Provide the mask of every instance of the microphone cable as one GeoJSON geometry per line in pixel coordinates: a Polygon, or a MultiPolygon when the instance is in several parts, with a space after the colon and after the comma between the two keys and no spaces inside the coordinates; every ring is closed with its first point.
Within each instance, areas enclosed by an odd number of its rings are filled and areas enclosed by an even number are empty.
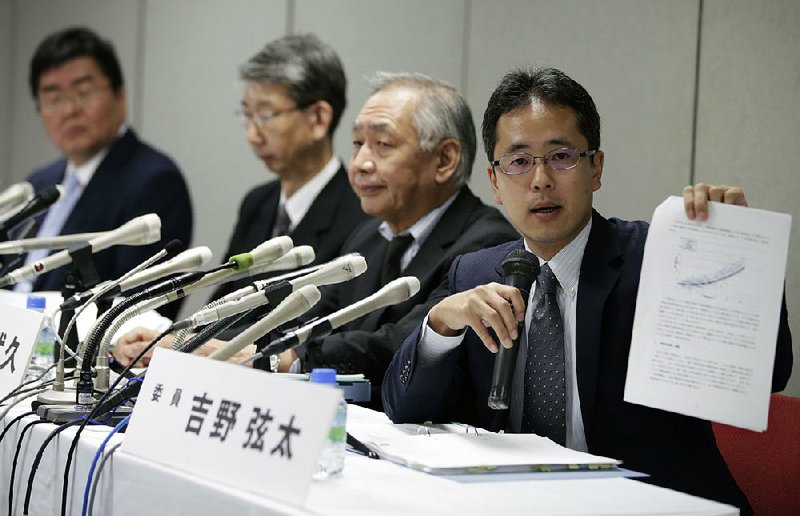
{"type": "Polygon", "coordinates": [[[33,426],[48,422],[45,420],[35,420],[28,423],[22,430],[16,445],[16,450],[13,459],[10,475],[8,495],[8,514],[13,515],[13,501],[15,478],[17,464],[22,442],[27,431],[33,426]]]}
{"type": "Polygon", "coordinates": [[[81,515],[86,516],[89,503],[89,496],[96,467],[99,460],[102,455],[105,448],[111,437],[127,425],[131,417],[130,413],[114,427],[104,439],[98,448],[94,456],[90,466],[84,491],[81,515]]]}
{"type": "Polygon", "coordinates": [[[102,457],[98,465],[96,472],[95,480],[92,484],[88,504],[88,516],[93,516],[93,509],[96,492],[100,477],[108,460],[110,459],[122,444],[121,442],[116,444],[104,455],[102,457]]]}
{"type": "MultiPolygon", "coordinates": [[[[86,419],[82,420],[80,426],[72,440],[67,455],[62,486],[61,507],[60,516],[66,516],[66,509],[69,481],[69,473],[73,455],[81,434],[91,417],[95,416],[103,407],[103,403],[115,398],[111,394],[124,377],[121,374],[110,387],[108,391],[103,395],[94,407],[87,415],[86,419]]],[[[171,327],[165,330],[146,346],[123,371],[127,372],[162,338],[168,334],[172,329],[171,327]]],[[[27,492],[24,510],[24,514],[27,514],[29,503],[29,495],[27,492]]],[[[133,381],[140,377],[136,377],[130,381],[133,381]]]]}

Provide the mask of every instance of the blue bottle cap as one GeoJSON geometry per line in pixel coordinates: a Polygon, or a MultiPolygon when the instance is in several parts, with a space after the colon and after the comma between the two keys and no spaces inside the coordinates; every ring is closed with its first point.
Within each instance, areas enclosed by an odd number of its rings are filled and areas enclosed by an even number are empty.
{"type": "Polygon", "coordinates": [[[46,301],[45,297],[41,296],[29,295],[27,298],[26,307],[29,309],[43,311],[46,307],[46,301]]]}
{"type": "Polygon", "coordinates": [[[314,368],[311,373],[310,381],[313,383],[325,384],[329,384],[336,385],[336,370],[331,368],[314,368]]]}

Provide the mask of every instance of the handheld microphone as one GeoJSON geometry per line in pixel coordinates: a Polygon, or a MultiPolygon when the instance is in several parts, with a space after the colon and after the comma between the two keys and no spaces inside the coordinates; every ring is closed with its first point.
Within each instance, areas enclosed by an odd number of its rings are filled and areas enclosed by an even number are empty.
{"type": "Polygon", "coordinates": [[[267,345],[259,354],[261,356],[278,354],[288,349],[304,343],[323,338],[328,335],[334,330],[379,308],[403,302],[417,293],[420,288],[420,282],[416,277],[408,276],[393,280],[373,294],[351,305],[302,327],[267,345]]]}
{"type": "Polygon", "coordinates": [[[278,306],[260,320],[248,328],[225,345],[209,355],[211,359],[223,361],[228,359],[259,338],[275,328],[290,320],[295,319],[307,311],[319,301],[321,295],[317,287],[313,285],[305,285],[285,298],[278,306]]]}
{"type": "Polygon", "coordinates": [[[57,201],[61,194],[57,186],[51,186],[37,193],[26,205],[3,221],[0,225],[0,230],[7,231],[12,229],[21,222],[35,215],[49,207],[57,201]]]}
{"type": "Polygon", "coordinates": [[[1,192],[0,193],[0,212],[4,212],[22,203],[28,202],[34,194],[34,187],[28,182],[20,182],[11,185],[1,192]]]}
{"type": "MultiPolygon", "coordinates": [[[[157,214],[151,213],[133,219],[114,230],[105,233],[88,241],[93,253],[103,250],[114,245],[145,245],[157,242],[160,238],[161,221],[157,214]]],[[[72,259],[68,250],[63,250],[31,264],[20,268],[0,277],[0,287],[15,284],[19,282],[71,263],[72,259]]]]}
{"type": "MultiPolygon", "coordinates": [[[[174,274],[196,269],[206,264],[211,258],[212,254],[209,248],[205,246],[201,246],[187,250],[162,263],[139,272],[121,281],[114,287],[102,293],[98,300],[111,298],[161,278],[174,274]]],[[[63,302],[61,306],[62,310],[73,309],[84,303],[107,287],[107,282],[84,292],[74,295],[63,302]]]]}
{"type": "MultiPolygon", "coordinates": [[[[499,347],[495,360],[492,377],[492,385],[488,399],[488,406],[495,410],[507,409],[509,405],[511,382],[519,349],[519,343],[524,326],[524,322],[518,322],[518,336],[513,341],[512,348],[499,347]]],[[[540,271],[538,259],[531,253],[523,249],[517,249],[510,252],[501,264],[505,273],[504,284],[517,288],[527,304],[531,286],[538,276],[540,271]]]]}

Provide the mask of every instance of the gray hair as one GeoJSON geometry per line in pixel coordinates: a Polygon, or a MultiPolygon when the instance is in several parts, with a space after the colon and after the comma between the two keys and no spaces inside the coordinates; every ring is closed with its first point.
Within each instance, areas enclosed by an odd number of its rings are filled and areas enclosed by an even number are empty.
{"type": "Polygon", "coordinates": [[[423,150],[430,151],[444,139],[452,138],[460,142],[460,162],[451,183],[458,188],[467,182],[471,173],[476,151],[476,133],[471,112],[465,100],[452,85],[420,73],[399,73],[379,72],[368,78],[373,94],[395,86],[413,88],[421,92],[418,98],[418,104],[411,117],[411,121],[423,150]]]}
{"type": "Polygon", "coordinates": [[[305,107],[319,100],[324,100],[332,106],[333,113],[329,133],[331,137],[338,124],[346,105],[346,91],[347,83],[342,64],[336,52],[314,34],[288,35],[267,43],[263,49],[239,67],[240,78],[246,82],[259,83],[273,83],[285,86],[298,107],[305,107]]]}

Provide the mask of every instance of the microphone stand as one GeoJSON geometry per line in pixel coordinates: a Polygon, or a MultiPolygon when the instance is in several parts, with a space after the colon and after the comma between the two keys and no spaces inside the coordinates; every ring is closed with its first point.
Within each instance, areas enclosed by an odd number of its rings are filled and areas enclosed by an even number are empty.
{"type": "MultiPolygon", "coordinates": [[[[56,342],[54,349],[54,354],[57,361],[56,376],[52,389],[38,395],[36,401],[32,402],[32,409],[36,410],[39,405],[70,405],[75,403],[75,394],[65,392],[65,368],[76,368],[76,361],[73,357],[66,358],[62,345],[76,353],[79,343],[77,325],[75,325],[69,335],[65,335],[67,327],[75,312],[75,308],[61,310],[58,334],[61,338],[61,343],[56,342]]],[[[62,299],[68,299],[77,292],[82,292],[95,286],[100,282],[90,244],[85,244],[68,251],[72,259],[73,266],[66,276],[62,292],[62,299]]],[[[98,316],[111,307],[111,299],[98,304],[98,316]]]]}

